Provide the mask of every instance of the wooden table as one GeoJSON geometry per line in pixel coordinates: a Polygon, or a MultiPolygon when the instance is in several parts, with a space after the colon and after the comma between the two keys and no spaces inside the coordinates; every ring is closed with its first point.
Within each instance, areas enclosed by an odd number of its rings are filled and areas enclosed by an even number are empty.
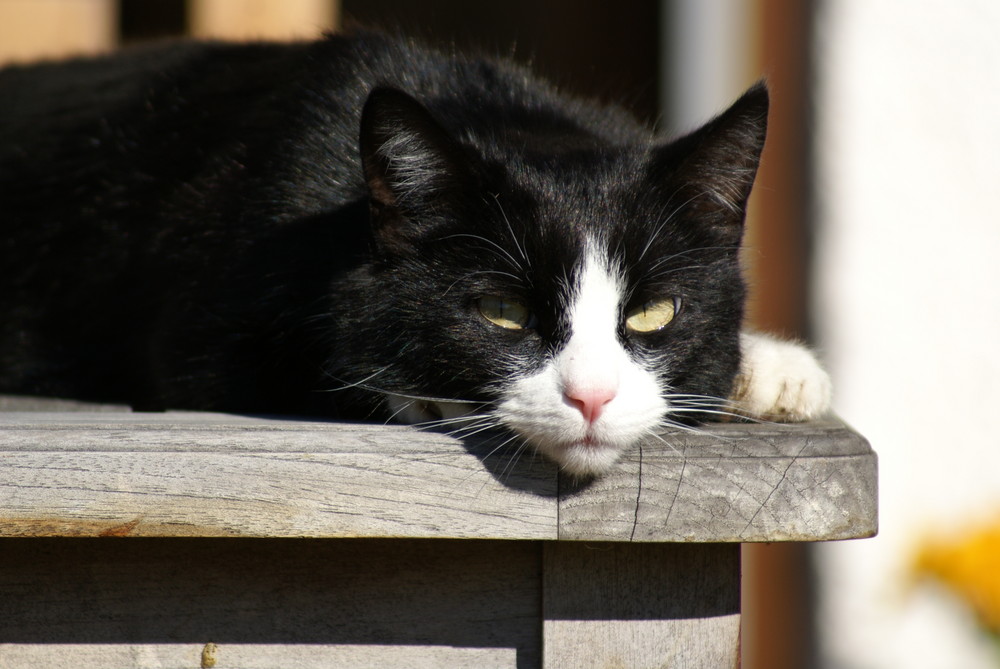
{"type": "MultiPolygon", "coordinates": [[[[876,530],[876,457],[865,440],[835,418],[798,426],[716,424],[699,434],[669,433],[626,456],[614,472],[586,486],[564,477],[549,463],[529,454],[494,453],[490,441],[466,442],[410,428],[197,413],[145,414],[114,411],[0,411],[0,667],[241,667],[550,667],[732,667],[738,665],[740,542],[829,540],[871,536],[876,530]]],[[[24,408],[12,399],[0,408],[24,408]]]]}

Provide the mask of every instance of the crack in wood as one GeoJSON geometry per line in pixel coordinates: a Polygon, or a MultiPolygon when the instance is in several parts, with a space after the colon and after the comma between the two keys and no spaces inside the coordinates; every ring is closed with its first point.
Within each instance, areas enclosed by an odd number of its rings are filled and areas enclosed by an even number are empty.
{"type": "Polygon", "coordinates": [[[633,524],[630,536],[629,541],[634,541],[635,535],[638,525],[643,483],[643,449],[640,443],[638,449],[639,454],[637,480],[637,486],[635,508],[634,513],[633,524]]]}
{"type": "Polygon", "coordinates": [[[741,534],[745,535],[761,512],[767,505],[771,498],[786,479],[789,471],[795,464],[801,455],[810,444],[811,440],[807,437],[803,441],[802,445],[785,467],[778,482],[773,486],[771,490],[742,530],[741,534]]]}

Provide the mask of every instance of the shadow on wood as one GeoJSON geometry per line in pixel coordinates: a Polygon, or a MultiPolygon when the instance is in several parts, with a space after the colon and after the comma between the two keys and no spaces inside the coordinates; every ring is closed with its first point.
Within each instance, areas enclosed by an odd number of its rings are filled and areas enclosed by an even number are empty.
{"type": "Polygon", "coordinates": [[[541,547],[538,543],[442,540],[399,540],[133,539],[1,539],[0,549],[0,644],[180,644],[184,643],[318,645],[331,646],[443,646],[508,649],[517,654],[517,666],[537,666],[540,650],[541,547]]]}

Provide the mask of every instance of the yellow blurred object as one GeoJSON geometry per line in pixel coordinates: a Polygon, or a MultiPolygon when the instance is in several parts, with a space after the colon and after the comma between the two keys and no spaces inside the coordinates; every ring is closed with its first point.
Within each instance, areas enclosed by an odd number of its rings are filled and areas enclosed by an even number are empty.
{"type": "Polygon", "coordinates": [[[927,542],[918,553],[914,567],[915,576],[931,578],[942,583],[969,605],[983,626],[994,635],[1000,635],[1000,517],[994,522],[977,527],[947,540],[938,539],[927,542]]]}

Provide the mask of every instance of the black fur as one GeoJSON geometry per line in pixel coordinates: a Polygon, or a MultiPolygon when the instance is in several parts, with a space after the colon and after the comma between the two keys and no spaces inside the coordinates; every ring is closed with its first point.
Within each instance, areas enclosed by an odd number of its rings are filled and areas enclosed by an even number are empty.
{"type": "Polygon", "coordinates": [[[662,380],[676,391],[726,397],[739,362],[738,337],[744,295],[737,258],[745,207],[764,137],[768,95],[758,86],[715,122],[676,142],[660,141],[621,110],[571,100],[512,63],[447,56],[378,34],[362,33],[298,45],[187,43],[134,51],[99,59],[0,70],[0,215],[3,233],[0,263],[0,391],[130,402],[140,408],[178,407],[365,417],[378,410],[381,390],[411,395],[491,401],[507,375],[539,366],[568,336],[560,301],[566,278],[573,278],[586,234],[601,234],[628,273],[633,305],[659,294],[681,295],[684,307],[672,326],[649,336],[619,335],[635,356],[657,356],[672,375],[662,380]],[[493,328],[474,313],[477,296],[499,293],[518,296],[534,310],[538,326],[520,333],[493,328]],[[523,369],[510,370],[512,353],[523,369]]]}

